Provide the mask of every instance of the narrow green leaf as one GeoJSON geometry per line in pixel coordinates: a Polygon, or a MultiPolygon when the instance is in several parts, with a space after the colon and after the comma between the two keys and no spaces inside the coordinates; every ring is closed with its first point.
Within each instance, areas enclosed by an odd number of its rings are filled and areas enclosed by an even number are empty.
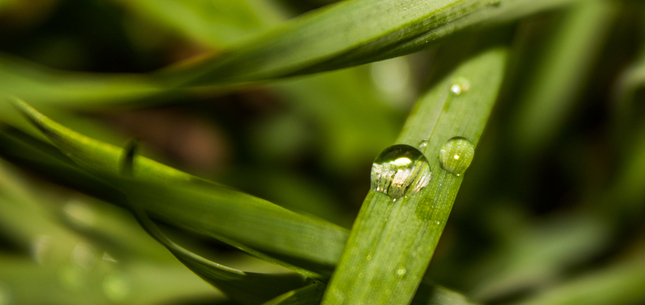
{"type": "MultiPolygon", "coordinates": [[[[286,261],[292,264],[282,264],[308,276],[325,279],[316,273],[329,274],[339,256],[347,236],[346,230],[325,221],[300,215],[263,200],[215,183],[197,178],[140,156],[134,158],[132,179],[121,176],[121,159],[124,154],[121,149],[80,135],[50,120],[19,99],[16,104],[48,137],[62,152],[73,160],[90,176],[99,177],[104,183],[95,187],[102,188],[105,183],[123,193],[127,200],[140,206],[154,217],[190,230],[217,238],[252,254],[276,263],[286,261]],[[263,253],[269,253],[280,258],[275,260],[263,253]],[[304,266],[303,270],[292,265],[304,266]],[[315,270],[315,274],[306,270],[315,270]]],[[[128,207],[128,203],[113,194],[107,200],[128,207]]],[[[71,183],[85,183],[82,179],[71,183]]]]}
{"type": "MultiPolygon", "coordinates": [[[[507,48],[497,42],[506,35],[486,37],[491,41],[483,43],[477,39],[466,42],[462,41],[446,49],[445,60],[440,60],[435,81],[430,89],[424,94],[411,114],[396,143],[405,144],[409,146],[394,146],[396,154],[397,149],[407,152],[393,162],[408,161],[420,150],[428,161],[422,161],[411,170],[421,172],[418,177],[399,170],[392,171],[393,178],[385,179],[385,185],[375,183],[375,173],[379,172],[379,166],[389,166],[377,158],[372,170],[372,187],[364,202],[337,267],[325,294],[322,304],[406,304],[411,301],[429,263],[447,220],[462,179],[494,104],[501,84],[507,57],[507,48]],[[427,175],[422,174],[429,167],[429,184],[427,175]]],[[[380,177],[391,175],[387,170],[380,177]]],[[[384,153],[393,151],[387,148],[384,153]]]]}
{"type": "Polygon", "coordinates": [[[394,57],[415,52],[458,32],[480,25],[489,25],[513,20],[543,10],[570,3],[576,0],[545,0],[541,1],[521,0],[440,0],[433,1],[417,0],[392,1],[388,0],[354,0],[341,2],[299,17],[271,31],[240,44],[224,53],[169,69],[159,75],[172,83],[199,86],[256,81],[306,73],[337,69],[394,57]]]}
{"type": "Polygon", "coordinates": [[[180,261],[191,270],[208,282],[217,288],[230,298],[243,304],[260,304],[277,296],[287,291],[301,287],[304,283],[304,278],[294,274],[263,274],[246,272],[225,266],[204,258],[182,247],[168,239],[159,229],[153,221],[149,219],[144,210],[140,207],[134,207],[134,213],[142,226],[158,241],[166,247],[180,261]]]}

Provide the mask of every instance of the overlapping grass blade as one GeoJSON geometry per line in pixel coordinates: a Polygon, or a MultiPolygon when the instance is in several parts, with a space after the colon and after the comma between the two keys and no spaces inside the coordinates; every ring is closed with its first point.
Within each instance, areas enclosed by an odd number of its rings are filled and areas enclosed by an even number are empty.
{"type": "Polygon", "coordinates": [[[418,147],[430,162],[431,179],[427,187],[417,193],[411,192],[393,202],[392,198],[373,189],[368,194],[350,234],[349,239],[323,299],[323,304],[406,304],[410,302],[425,272],[447,220],[463,177],[458,173],[450,173],[440,165],[440,151],[449,140],[457,137],[465,139],[475,148],[492,109],[502,82],[508,51],[505,45],[506,35],[498,33],[489,41],[485,42],[469,37],[471,42],[460,41],[438,56],[447,56],[436,69],[435,82],[417,103],[396,143],[418,147]],[[426,145],[418,146],[423,140],[426,145]]]}
{"type": "Polygon", "coordinates": [[[320,274],[329,274],[339,256],[347,235],[344,229],[322,220],[300,215],[260,199],[220,185],[200,179],[142,157],[134,157],[132,179],[121,177],[123,151],[119,148],[82,136],[50,120],[23,102],[17,101],[18,106],[48,137],[58,148],[81,167],[80,173],[94,178],[97,188],[103,188],[109,185],[108,194],[110,189],[123,193],[125,198],[117,194],[109,194],[106,199],[128,207],[126,200],[135,203],[154,217],[183,228],[220,239],[255,255],[274,262],[281,262],[261,253],[269,253],[293,264],[283,263],[308,276],[321,278],[320,274]],[[305,265],[303,269],[292,265],[305,265]]]}
{"type": "Polygon", "coordinates": [[[473,27],[509,21],[533,13],[575,1],[571,0],[547,0],[541,1],[519,0],[440,0],[434,1],[412,0],[399,1],[379,0],[356,0],[341,2],[299,17],[271,31],[240,44],[220,54],[171,69],[158,75],[172,84],[198,86],[257,81],[307,73],[337,69],[394,57],[418,51],[448,36],[473,27]]]}

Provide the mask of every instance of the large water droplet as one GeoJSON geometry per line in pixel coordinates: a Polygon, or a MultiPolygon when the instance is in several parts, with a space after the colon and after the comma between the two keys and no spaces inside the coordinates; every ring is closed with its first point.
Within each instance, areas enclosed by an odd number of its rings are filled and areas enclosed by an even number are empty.
{"type": "Polygon", "coordinates": [[[452,174],[459,176],[465,172],[471,163],[474,155],[474,145],[466,139],[461,137],[456,137],[447,141],[441,148],[439,157],[442,168],[452,174]]]}
{"type": "Polygon", "coordinates": [[[408,145],[394,145],[384,150],[375,160],[372,167],[371,176],[371,188],[376,191],[383,193],[391,197],[395,200],[408,194],[409,193],[414,194],[427,186],[431,178],[431,174],[429,164],[424,155],[417,149],[408,145]]]}

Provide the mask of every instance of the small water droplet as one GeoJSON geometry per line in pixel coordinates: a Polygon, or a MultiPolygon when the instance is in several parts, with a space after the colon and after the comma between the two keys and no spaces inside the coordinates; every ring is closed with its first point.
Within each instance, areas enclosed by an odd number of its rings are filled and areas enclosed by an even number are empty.
{"type": "Polygon", "coordinates": [[[466,139],[461,137],[456,137],[447,141],[440,150],[440,161],[442,168],[452,174],[459,176],[465,172],[471,163],[474,155],[474,145],[466,139]]]}
{"type": "Polygon", "coordinates": [[[406,268],[402,267],[398,268],[396,272],[398,276],[404,276],[407,272],[406,268]]]}
{"type": "Polygon", "coordinates": [[[418,149],[408,145],[394,145],[385,149],[375,160],[372,167],[371,176],[371,188],[376,191],[383,193],[393,198],[393,202],[404,196],[409,192],[416,193],[428,185],[431,178],[430,168],[426,158],[418,149]]]}
{"type": "Polygon", "coordinates": [[[116,272],[106,276],[103,281],[102,284],[103,291],[105,295],[110,301],[118,303],[123,302],[127,298],[130,293],[131,289],[131,285],[129,279],[120,273],[116,272]]]}
{"type": "Polygon", "coordinates": [[[418,147],[423,150],[425,148],[428,146],[428,141],[426,140],[422,140],[418,143],[418,147]]]}
{"type": "Polygon", "coordinates": [[[462,90],[462,89],[461,85],[457,84],[454,84],[451,88],[451,92],[456,95],[457,95],[461,94],[462,90]]]}
{"type": "Polygon", "coordinates": [[[436,225],[440,225],[442,223],[440,221],[436,221],[436,225]]]}
{"type": "Polygon", "coordinates": [[[0,305],[9,305],[11,302],[11,294],[9,288],[2,283],[0,283],[0,305]]]}

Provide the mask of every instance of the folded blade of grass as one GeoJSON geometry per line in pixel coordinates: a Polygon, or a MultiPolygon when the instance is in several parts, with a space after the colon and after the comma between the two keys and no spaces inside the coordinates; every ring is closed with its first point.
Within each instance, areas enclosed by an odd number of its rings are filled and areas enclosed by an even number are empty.
{"type": "Polygon", "coordinates": [[[233,300],[242,304],[260,304],[273,298],[285,292],[302,287],[304,284],[304,278],[294,274],[265,274],[246,272],[225,266],[204,258],[180,246],[169,239],[162,233],[153,221],[149,219],[146,212],[139,206],[134,206],[133,212],[144,229],[152,236],[163,245],[180,261],[191,270],[218,289],[233,300]]]}
{"type": "MultiPolygon", "coordinates": [[[[88,138],[72,131],[50,120],[22,101],[17,100],[16,104],[48,137],[62,152],[77,163],[90,176],[96,176],[124,194],[127,199],[140,206],[153,216],[175,225],[217,238],[258,256],[265,252],[279,255],[298,264],[303,264],[319,273],[328,274],[339,256],[347,235],[344,229],[325,221],[297,214],[263,200],[217,184],[191,176],[143,157],[134,157],[133,164],[132,179],[121,178],[123,150],[119,148],[88,138]]],[[[290,267],[309,276],[320,278],[320,275],[286,264],[290,267]]],[[[114,195],[106,200],[123,200],[114,195]]],[[[119,202],[127,207],[127,203],[119,202]]],[[[262,259],[270,259],[267,255],[262,259]]]]}
{"type": "Polygon", "coordinates": [[[554,28],[545,48],[537,59],[537,69],[527,85],[525,93],[520,98],[518,112],[513,123],[513,147],[517,149],[519,155],[535,155],[540,153],[552,140],[565,123],[568,116],[572,113],[578,97],[588,79],[595,62],[618,14],[619,3],[614,1],[602,1],[592,0],[579,3],[571,7],[561,21],[559,25],[554,28]]]}
{"type": "Polygon", "coordinates": [[[287,76],[342,68],[416,52],[446,37],[466,29],[513,20],[532,13],[570,3],[576,0],[545,0],[541,1],[523,0],[439,0],[435,1],[413,0],[398,1],[380,0],[356,0],[341,2],[299,17],[273,30],[238,45],[217,55],[163,71],[158,75],[171,83],[198,86],[257,81],[287,76]]]}
{"type": "Polygon", "coordinates": [[[439,163],[440,151],[449,140],[456,137],[465,138],[474,149],[477,144],[496,99],[502,80],[508,52],[502,41],[506,40],[504,33],[495,33],[487,38],[487,42],[469,37],[445,49],[445,53],[438,56],[440,64],[436,68],[435,82],[422,97],[408,119],[396,143],[417,147],[422,140],[428,143],[421,150],[429,162],[431,179],[427,187],[417,193],[411,192],[393,202],[392,198],[373,189],[368,194],[351,231],[349,239],[323,299],[323,304],[406,304],[410,302],[422,279],[445,225],[463,177],[444,170],[439,163]]]}

